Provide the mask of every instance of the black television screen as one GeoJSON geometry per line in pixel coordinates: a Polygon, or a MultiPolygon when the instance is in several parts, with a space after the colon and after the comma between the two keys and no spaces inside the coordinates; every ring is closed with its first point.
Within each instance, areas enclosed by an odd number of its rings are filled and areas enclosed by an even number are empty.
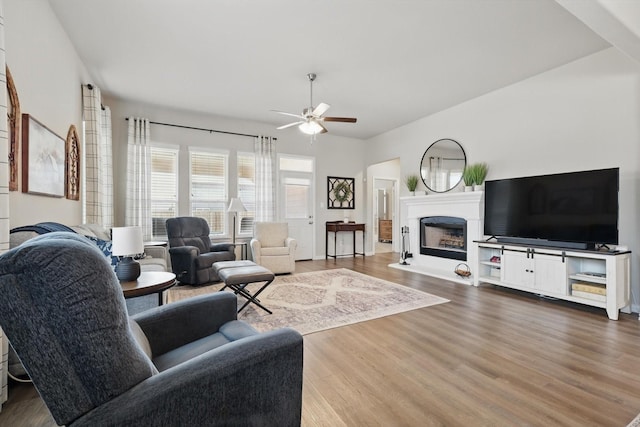
{"type": "Polygon", "coordinates": [[[485,181],[485,202],[484,233],[488,236],[539,239],[558,242],[573,242],[590,244],[618,244],[618,206],[619,168],[606,169],[497,180],[485,181]]]}

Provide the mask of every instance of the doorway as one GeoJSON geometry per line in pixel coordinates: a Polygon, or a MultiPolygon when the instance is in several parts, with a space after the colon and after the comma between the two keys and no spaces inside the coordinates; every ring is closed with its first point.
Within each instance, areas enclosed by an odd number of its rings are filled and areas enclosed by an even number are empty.
{"type": "Polygon", "coordinates": [[[374,178],[374,202],[373,211],[374,215],[373,219],[374,223],[374,239],[375,253],[385,253],[393,251],[393,230],[395,214],[395,180],[387,179],[374,178]]]}
{"type": "Polygon", "coordinates": [[[400,223],[399,186],[401,174],[400,158],[395,158],[367,166],[367,177],[369,177],[367,202],[368,208],[368,229],[373,231],[367,233],[368,241],[373,253],[386,252],[399,252],[400,242],[400,223]],[[391,239],[389,240],[387,230],[391,227],[391,239]]]}
{"type": "Polygon", "coordinates": [[[281,220],[288,223],[289,236],[297,240],[297,247],[294,260],[306,260],[313,259],[314,238],[315,234],[314,213],[314,158],[282,155],[279,158],[279,180],[280,184],[279,199],[281,220]]]}

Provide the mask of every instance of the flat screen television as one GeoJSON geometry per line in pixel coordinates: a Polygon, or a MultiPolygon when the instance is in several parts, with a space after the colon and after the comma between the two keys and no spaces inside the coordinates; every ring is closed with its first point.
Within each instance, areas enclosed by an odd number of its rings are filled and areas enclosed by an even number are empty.
{"type": "Polygon", "coordinates": [[[484,235],[495,236],[500,241],[507,242],[556,246],[583,249],[593,249],[596,245],[618,244],[618,214],[619,168],[605,169],[485,181],[485,194],[484,235]]]}

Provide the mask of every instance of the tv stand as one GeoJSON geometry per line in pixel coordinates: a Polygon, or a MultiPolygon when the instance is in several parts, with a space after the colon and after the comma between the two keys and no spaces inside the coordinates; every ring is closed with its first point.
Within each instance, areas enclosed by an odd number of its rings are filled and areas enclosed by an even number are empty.
{"type": "Polygon", "coordinates": [[[630,299],[630,273],[631,251],[570,250],[530,245],[497,243],[482,241],[478,241],[478,260],[474,277],[474,284],[487,283],[533,293],[544,296],[602,308],[606,309],[608,317],[613,320],[618,319],[620,309],[628,306],[630,299]]]}

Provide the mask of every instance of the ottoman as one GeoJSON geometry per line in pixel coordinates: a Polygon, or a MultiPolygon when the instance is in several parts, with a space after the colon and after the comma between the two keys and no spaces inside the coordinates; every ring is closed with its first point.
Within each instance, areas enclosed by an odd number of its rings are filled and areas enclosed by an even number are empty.
{"type": "Polygon", "coordinates": [[[264,267],[249,261],[225,261],[214,263],[213,266],[218,276],[226,285],[219,291],[222,291],[228,287],[237,295],[241,295],[248,300],[238,310],[239,314],[248,304],[253,303],[270,314],[273,314],[269,309],[262,305],[257,297],[262,292],[271,284],[275,277],[274,273],[264,267]],[[253,294],[246,289],[247,285],[258,282],[264,282],[264,284],[253,294]]]}

